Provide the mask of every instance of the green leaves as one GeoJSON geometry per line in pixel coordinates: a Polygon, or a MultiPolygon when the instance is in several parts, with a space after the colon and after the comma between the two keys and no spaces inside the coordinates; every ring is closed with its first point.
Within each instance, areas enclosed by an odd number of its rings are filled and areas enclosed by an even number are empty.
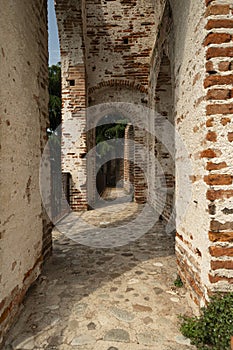
{"type": "Polygon", "coordinates": [[[212,297],[210,302],[206,307],[201,309],[201,315],[199,318],[195,317],[190,317],[182,316],[180,317],[182,321],[180,329],[183,335],[191,339],[192,344],[197,346],[198,350],[230,350],[230,340],[233,335],[233,293],[229,293],[224,295],[216,295],[212,297]]]}
{"type": "Polygon", "coordinates": [[[53,65],[50,67],[49,68],[49,94],[57,96],[61,98],[61,67],[59,62],[57,65],[53,65]]]}
{"type": "Polygon", "coordinates": [[[178,275],[175,281],[174,280],[174,285],[178,288],[182,288],[183,287],[183,283],[179,275],[178,275]]]}
{"type": "Polygon", "coordinates": [[[49,69],[49,111],[50,127],[53,131],[60,125],[61,121],[61,104],[62,106],[61,99],[61,68],[59,63],[56,65],[52,65],[49,69]]]}
{"type": "Polygon", "coordinates": [[[106,124],[100,125],[96,127],[96,144],[99,144],[98,148],[101,156],[103,156],[112,150],[110,149],[114,147],[108,144],[110,143],[107,143],[107,140],[114,139],[124,138],[125,126],[126,128],[127,122],[124,120],[118,120],[117,123],[106,124]]]}

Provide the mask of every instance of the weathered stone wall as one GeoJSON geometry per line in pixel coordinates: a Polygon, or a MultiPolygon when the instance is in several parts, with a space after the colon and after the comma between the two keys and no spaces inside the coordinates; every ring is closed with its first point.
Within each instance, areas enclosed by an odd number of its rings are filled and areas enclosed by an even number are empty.
{"type": "MultiPolygon", "coordinates": [[[[176,127],[183,139],[192,163],[192,175],[190,179],[192,183],[192,191],[188,208],[185,214],[180,200],[185,193],[181,182],[177,191],[177,221],[184,216],[177,228],[177,242],[176,247],[178,264],[182,277],[190,287],[193,300],[198,304],[203,302],[207,299],[210,292],[216,290],[229,290],[232,279],[231,264],[229,263],[232,238],[231,231],[231,221],[227,213],[231,207],[230,201],[232,181],[231,179],[232,173],[228,167],[231,158],[229,134],[231,130],[230,123],[225,118],[231,115],[232,108],[231,101],[223,102],[230,98],[227,87],[232,83],[229,71],[225,70],[228,66],[230,70],[229,59],[232,54],[231,30],[232,26],[232,11],[229,6],[231,2],[215,1],[198,2],[194,1],[177,2],[173,1],[172,6],[174,19],[175,37],[174,61],[175,83],[175,105],[176,127]]],[[[176,178],[182,170],[182,157],[178,153],[176,164],[177,169],[176,178]]]]}
{"type": "MultiPolygon", "coordinates": [[[[198,304],[206,298],[207,292],[209,264],[208,247],[209,243],[208,236],[208,231],[210,219],[208,213],[208,207],[206,199],[206,193],[207,187],[203,180],[205,173],[205,169],[203,163],[202,153],[205,148],[205,137],[206,133],[205,126],[205,92],[203,84],[205,77],[205,71],[204,67],[205,57],[205,50],[203,43],[205,36],[205,27],[206,23],[205,12],[205,5],[204,1],[182,0],[180,1],[171,1],[174,25],[174,35],[175,39],[173,67],[175,83],[175,96],[174,103],[175,123],[176,129],[180,136],[183,142],[183,149],[176,153],[176,179],[180,179],[176,184],[176,214],[177,230],[176,249],[178,266],[181,276],[185,281],[191,292],[192,299],[198,304]],[[192,168],[189,181],[192,188],[188,189],[181,174],[189,171],[186,157],[184,152],[186,152],[191,161],[192,168]]],[[[178,142],[176,135],[176,143],[178,142]]]]}
{"type": "Polygon", "coordinates": [[[6,332],[12,323],[19,310],[19,306],[28,288],[40,273],[44,255],[48,255],[51,250],[51,228],[45,214],[42,210],[39,185],[39,170],[41,153],[46,141],[46,130],[48,114],[47,69],[48,64],[47,45],[47,3],[37,0],[29,2],[25,0],[12,2],[4,0],[0,3],[2,10],[0,14],[1,28],[0,36],[1,80],[0,94],[1,98],[0,108],[1,120],[0,126],[1,158],[0,190],[1,194],[1,216],[2,222],[0,240],[0,345],[6,332]]]}
{"type": "MultiPolygon", "coordinates": [[[[163,128],[163,117],[174,123],[177,134],[172,135],[177,145],[176,160],[176,220],[177,230],[176,249],[179,272],[189,289],[191,296],[195,303],[199,305],[205,302],[212,291],[221,290],[229,290],[232,282],[232,266],[231,262],[232,250],[232,227],[230,216],[232,212],[231,198],[232,182],[232,173],[229,167],[231,160],[231,141],[232,97],[231,93],[232,83],[232,5],[230,1],[170,1],[173,22],[172,27],[169,18],[168,6],[165,10],[158,36],[155,42],[151,62],[148,99],[149,105],[161,114],[154,120],[149,120],[150,129],[156,133],[156,128],[163,128]],[[191,169],[184,168],[185,161],[185,150],[191,162],[191,169]],[[161,57],[167,57],[171,62],[170,77],[168,74],[167,65],[161,57]],[[191,175],[189,181],[190,189],[185,185],[183,174],[191,175]],[[183,151],[179,147],[179,137],[183,143],[183,151]]],[[[168,220],[169,208],[173,205],[172,197],[168,196],[165,208],[162,207],[162,196],[156,186],[161,186],[161,182],[154,181],[159,173],[156,158],[162,166],[166,181],[166,187],[173,187],[174,163],[170,161],[174,154],[166,156],[166,149],[156,137],[150,136],[146,138],[151,153],[148,161],[149,173],[149,200],[158,209],[163,210],[163,216],[168,220]]]]}

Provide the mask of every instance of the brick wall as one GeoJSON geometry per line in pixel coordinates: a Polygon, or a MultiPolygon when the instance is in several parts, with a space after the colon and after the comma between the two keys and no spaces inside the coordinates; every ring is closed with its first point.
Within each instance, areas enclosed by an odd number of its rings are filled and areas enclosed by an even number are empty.
{"type": "Polygon", "coordinates": [[[232,288],[233,276],[232,252],[233,232],[232,202],[233,190],[233,180],[232,163],[233,159],[232,134],[233,126],[232,122],[233,112],[233,96],[232,94],[233,78],[233,6],[232,1],[206,1],[206,37],[204,41],[204,45],[206,49],[206,77],[204,83],[207,98],[206,107],[206,149],[205,166],[206,172],[204,179],[207,186],[206,199],[207,197],[210,220],[208,237],[210,241],[209,248],[210,260],[209,279],[208,292],[219,290],[229,290],[232,288]]]}
{"type": "Polygon", "coordinates": [[[67,0],[56,1],[56,11],[59,33],[61,52],[62,78],[62,171],[70,173],[72,177],[71,186],[71,209],[76,210],[86,210],[88,206],[87,201],[87,186],[86,173],[87,169],[85,156],[87,152],[86,125],[86,103],[87,99],[86,90],[86,69],[84,59],[83,21],[82,16],[82,6],[81,2],[71,2],[67,0]]]}
{"type": "Polygon", "coordinates": [[[110,1],[106,1],[102,0],[98,2],[91,0],[86,0],[86,40],[85,44],[86,48],[87,66],[88,88],[95,86],[104,81],[113,80],[123,80],[127,79],[145,86],[148,84],[149,62],[149,58],[157,26],[155,22],[155,16],[154,7],[151,2],[142,2],[137,0],[129,1],[116,0],[110,1]]]}
{"type": "Polygon", "coordinates": [[[133,161],[134,157],[134,143],[133,145],[134,137],[134,130],[132,125],[129,124],[126,126],[125,133],[124,156],[125,157],[124,162],[124,187],[127,192],[129,192],[133,189],[134,183],[134,165],[133,161]]]}
{"type": "MultiPolygon", "coordinates": [[[[190,176],[191,194],[188,209],[182,208],[181,196],[185,195],[185,190],[179,191],[183,182],[177,183],[176,198],[177,222],[181,223],[177,228],[176,252],[179,271],[189,290],[192,298],[196,304],[201,305],[207,300],[210,293],[219,290],[231,290],[232,276],[230,259],[232,241],[230,212],[231,214],[231,205],[232,173],[229,166],[231,159],[230,141],[229,137],[231,130],[231,74],[232,22],[232,11],[230,1],[205,1],[199,3],[191,1],[179,4],[171,1],[173,11],[175,36],[174,65],[175,89],[175,117],[176,127],[184,142],[192,163],[192,176],[190,176]],[[182,40],[182,32],[185,33],[185,40],[182,40]],[[183,220],[178,220],[183,216],[183,220]]],[[[177,153],[176,162],[176,179],[182,169],[182,157],[177,153]]]]}
{"type": "MultiPolygon", "coordinates": [[[[111,102],[126,102],[146,105],[147,101],[148,85],[149,82],[148,77],[150,69],[150,58],[152,51],[154,41],[158,31],[158,26],[164,5],[164,1],[149,2],[131,1],[121,1],[117,0],[109,2],[101,1],[97,4],[90,0],[86,2],[85,41],[87,64],[87,80],[89,104],[94,105],[111,102]]],[[[135,132],[135,142],[139,144],[135,146],[135,154],[134,159],[136,166],[129,171],[134,172],[134,184],[135,200],[139,203],[144,203],[147,197],[147,179],[140,166],[146,170],[147,154],[140,151],[141,145],[145,145],[145,133],[137,128],[135,132]]],[[[132,119],[132,124],[136,121],[132,119]]]]}
{"type": "MultiPolygon", "coordinates": [[[[76,210],[88,208],[87,197],[90,205],[94,200],[94,159],[88,160],[88,166],[83,156],[91,147],[93,135],[90,131],[85,138],[85,123],[88,118],[85,114],[85,107],[113,101],[122,101],[138,103],[144,103],[147,92],[150,56],[159,20],[159,15],[162,11],[163,1],[159,1],[158,4],[143,2],[138,0],[132,1],[115,0],[106,2],[102,0],[98,2],[91,0],[71,3],[66,0],[57,0],[56,7],[61,48],[62,74],[63,122],[63,162],[63,171],[71,173],[73,182],[73,196],[72,209],[76,210]],[[72,129],[76,139],[72,145],[72,133],[68,125],[72,119],[72,129]],[[70,81],[75,82],[75,86],[70,86],[70,81]],[[158,5],[159,11],[154,10],[158,5]],[[77,72],[82,68],[82,73],[77,72]]],[[[144,184],[143,180],[140,186],[144,184]]]]}
{"type": "Polygon", "coordinates": [[[62,78],[65,85],[62,90],[63,107],[62,120],[63,118],[62,135],[62,171],[71,173],[72,177],[71,197],[76,199],[70,203],[73,210],[87,209],[87,196],[86,173],[86,160],[85,156],[87,152],[86,127],[86,98],[85,75],[85,68],[84,64],[79,64],[75,66],[69,66],[68,72],[64,73],[62,78]],[[69,121],[72,116],[72,124],[69,126],[69,121]]]}
{"type": "Polygon", "coordinates": [[[206,93],[203,84],[205,77],[204,63],[205,59],[205,49],[203,45],[206,36],[205,29],[206,22],[204,1],[182,0],[178,2],[171,1],[173,19],[174,37],[171,61],[174,78],[174,112],[175,128],[184,146],[180,147],[176,136],[176,155],[176,224],[177,235],[176,240],[176,253],[179,272],[187,287],[194,302],[199,305],[204,303],[207,297],[209,265],[208,245],[209,247],[208,231],[210,220],[208,213],[208,205],[206,199],[207,186],[203,179],[205,175],[204,161],[201,156],[206,149],[205,140],[206,103],[205,98],[206,93]]]}
{"type": "Polygon", "coordinates": [[[47,140],[46,131],[48,124],[48,85],[47,81],[48,73],[47,30],[47,4],[38,0],[31,2],[24,0],[15,2],[13,7],[9,1],[4,0],[1,4],[3,10],[0,15],[1,25],[0,39],[1,43],[1,69],[0,74],[2,83],[0,112],[1,116],[0,130],[1,136],[1,173],[0,177],[1,187],[1,205],[2,227],[0,239],[0,345],[5,335],[19,312],[21,302],[30,285],[35,281],[41,271],[41,266],[45,258],[49,256],[51,251],[51,225],[42,208],[39,184],[39,170],[42,151],[47,140]]]}

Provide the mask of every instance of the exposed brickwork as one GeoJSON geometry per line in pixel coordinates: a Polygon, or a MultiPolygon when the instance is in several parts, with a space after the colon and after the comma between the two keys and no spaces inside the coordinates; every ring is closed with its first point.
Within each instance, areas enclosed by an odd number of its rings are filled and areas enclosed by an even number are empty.
{"type": "Polygon", "coordinates": [[[227,114],[233,114],[233,103],[231,104],[219,104],[208,105],[207,108],[207,115],[222,114],[226,115],[227,114]]]}
{"type": "MultiPolygon", "coordinates": [[[[66,130],[66,122],[71,116],[77,119],[83,118],[83,125],[81,121],[77,127],[77,136],[80,132],[81,138],[80,145],[63,154],[63,171],[71,173],[74,187],[71,203],[72,209],[77,210],[87,208],[87,197],[94,202],[94,165],[96,160],[92,159],[92,170],[88,168],[88,177],[86,161],[79,154],[85,154],[91,143],[84,135],[84,109],[88,106],[87,99],[90,105],[112,101],[116,92],[120,89],[132,89],[131,94],[137,96],[134,90],[141,91],[140,103],[144,98],[147,92],[149,67],[149,60],[158,23],[155,23],[154,4],[137,2],[133,3],[116,0],[109,2],[101,1],[97,3],[92,0],[87,1],[83,4],[77,4],[71,7],[68,1],[59,0],[56,5],[56,9],[61,47],[61,55],[63,71],[63,117],[64,125],[62,147],[68,149],[70,135],[66,130]],[[78,79],[78,65],[81,69],[81,61],[83,65],[83,71],[78,79]],[[75,87],[69,87],[69,81],[75,82],[75,87]],[[74,109],[78,103],[79,111],[74,109]],[[79,65],[73,63],[79,59],[79,65]]],[[[142,193],[142,189],[137,189],[137,193],[142,193]]],[[[139,180],[141,184],[143,187],[144,181],[139,180]]]]}
{"type": "Polygon", "coordinates": [[[214,270],[223,269],[232,270],[233,268],[233,262],[232,260],[228,261],[230,260],[225,261],[217,260],[213,260],[215,261],[211,261],[211,268],[214,270]]]}
{"type": "Polygon", "coordinates": [[[210,30],[218,28],[233,28],[233,20],[231,19],[210,19],[207,24],[206,27],[207,30],[210,30]]]}
{"type": "Polygon", "coordinates": [[[82,10],[81,2],[76,4],[71,5],[68,0],[56,1],[56,10],[61,48],[62,76],[62,118],[63,122],[62,133],[62,172],[70,173],[72,177],[71,188],[71,208],[74,210],[82,210],[88,208],[87,199],[86,162],[85,156],[87,152],[86,125],[86,102],[87,98],[86,93],[86,72],[84,60],[84,53],[82,10]],[[73,125],[69,127],[69,120],[73,120],[73,125]]]}
{"type": "Polygon", "coordinates": [[[221,117],[221,123],[224,127],[225,126],[232,121],[231,120],[231,119],[227,117],[223,117],[222,119],[221,117]]]}
{"type": "Polygon", "coordinates": [[[219,170],[227,167],[227,166],[226,162],[216,163],[208,162],[206,168],[206,170],[210,171],[213,170],[219,170]]]}
{"type": "Polygon", "coordinates": [[[216,85],[232,85],[233,83],[233,75],[214,75],[212,76],[208,76],[205,80],[204,87],[207,88],[216,85]]]}
{"type": "Polygon", "coordinates": [[[208,190],[207,193],[207,199],[212,201],[220,199],[225,199],[233,197],[233,190],[208,190]]]}
{"type": "Polygon", "coordinates": [[[128,124],[125,130],[125,141],[124,158],[125,156],[124,163],[124,187],[128,193],[131,189],[132,190],[134,183],[134,165],[133,161],[134,157],[134,143],[133,145],[134,139],[134,133],[133,126],[128,124]]]}
{"type": "Polygon", "coordinates": [[[135,127],[134,130],[134,143],[135,141],[134,148],[134,197],[136,202],[140,204],[145,204],[148,200],[148,185],[144,171],[146,168],[146,163],[147,159],[146,155],[141,152],[141,145],[145,145],[146,141],[146,136],[144,130],[140,129],[139,127],[135,127]]]}
{"type": "Polygon", "coordinates": [[[232,250],[231,246],[233,239],[232,231],[233,227],[232,223],[226,216],[228,211],[227,206],[233,195],[232,178],[233,175],[229,165],[232,161],[226,151],[231,141],[231,122],[233,111],[233,105],[231,100],[233,96],[232,91],[233,77],[231,73],[233,52],[232,41],[232,31],[227,29],[233,28],[232,11],[232,4],[226,1],[219,1],[217,0],[213,3],[208,2],[208,7],[205,14],[208,18],[206,28],[209,31],[203,45],[208,46],[206,53],[206,58],[208,61],[206,68],[207,75],[203,85],[207,89],[207,102],[206,111],[208,118],[213,115],[214,125],[209,125],[208,140],[216,133],[216,137],[215,142],[217,142],[222,153],[218,155],[218,161],[208,162],[205,169],[210,173],[203,178],[206,184],[210,186],[207,192],[207,199],[215,209],[210,211],[211,216],[210,227],[208,235],[210,243],[209,249],[211,257],[210,261],[209,284],[208,290],[229,290],[232,279],[229,274],[229,270],[232,270],[232,263],[229,259],[232,250]],[[222,246],[211,246],[211,242],[214,244],[222,244],[222,246]],[[225,132],[220,133],[223,127],[225,132]],[[212,71],[210,71],[210,63],[212,66],[212,71]],[[221,261],[215,259],[221,257],[221,261]],[[220,210],[220,208],[224,208],[225,202],[225,209],[220,210]]]}
{"type": "Polygon", "coordinates": [[[218,66],[219,71],[226,71],[231,70],[231,62],[223,61],[224,62],[220,62],[218,66]]]}
{"type": "Polygon", "coordinates": [[[216,132],[210,131],[209,131],[206,136],[206,138],[208,141],[215,142],[217,141],[217,136],[216,132]]]}
{"type": "Polygon", "coordinates": [[[232,40],[232,35],[225,33],[209,33],[204,43],[205,45],[216,44],[228,43],[229,42],[232,40]]]}
{"type": "Polygon", "coordinates": [[[92,95],[94,91],[104,88],[109,87],[118,87],[120,86],[129,88],[143,92],[147,93],[147,88],[144,86],[140,84],[133,81],[126,80],[112,79],[110,80],[101,82],[96,86],[94,86],[88,89],[88,93],[92,95]]]}
{"type": "Polygon", "coordinates": [[[232,284],[233,282],[233,278],[225,277],[227,276],[221,276],[216,274],[214,275],[209,275],[209,278],[210,282],[214,284],[220,282],[226,282],[230,284],[232,284]]]}
{"type": "Polygon", "coordinates": [[[211,256],[216,257],[225,257],[223,256],[229,257],[233,257],[233,246],[232,248],[228,248],[224,246],[212,246],[209,248],[211,256]]]}
{"type": "Polygon", "coordinates": [[[208,150],[205,150],[200,153],[200,157],[203,158],[213,158],[217,157],[217,155],[216,151],[211,149],[206,149],[208,150]]]}
{"type": "MultiPolygon", "coordinates": [[[[83,210],[87,209],[87,191],[85,178],[86,160],[85,156],[87,152],[86,135],[85,128],[86,130],[86,115],[85,111],[86,105],[85,69],[84,65],[82,64],[75,66],[70,66],[68,71],[66,74],[66,88],[63,89],[63,117],[64,123],[62,128],[63,132],[62,149],[62,171],[71,173],[72,177],[71,192],[71,209],[76,210],[83,210]],[[74,133],[74,129],[67,130],[66,123],[70,114],[72,115],[75,127],[78,123],[78,132],[77,137],[74,133]],[[70,85],[70,81],[74,81],[74,86],[70,85]],[[75,141],[75,146],[69,144],[73,141],[75,141]],[[75,121],[77,118],[77,123],[75,121]]],[[[65,80],[65,73],[62,78],[65,80]]]]}
{"type": "Polygon", "coordinates": [[[207,16],[216,15],[228,15],[230,12],[230,5],[214,5],[207,7],[206,14],[207,16]]]}
{"type": "Polygon", "coordinates": [[[211,174],[209,175],[204,177],[204,180],[207,184],[212,186],[217,185],[231,185],[232,183],[232,175],[220,174],[211,174]]]}
{"type": "Polygon", "coordinates": [[[233,242],[233,232],[209,232],[209,238],[211,242],[233,242]]]}
{"type": "Polygon", "coordinates": [[[229,142],[233,142],[233,132],[229,132],[228,134],[228,138],[229,142]]]}
{"type": "Polygon", "coordinates": [[[146,87],[148,85],[149,59],[156,30],[154,7],[152,3],[135,1],[131,2],[123,2],[118,0],[93,2],[93,0],[86,0],[85,38],[87,59],[87,67],[88,87],[90,88],[98,84],[111,79],[128,80],[146,87]],[[137,55],[132,54],[137,51],[137,55]]]}
{"type": "Polygon", "coordinates": [[[226,89],[209,89],[207,93],[207,99],[210,100],[225,100],[229,99],[233,97],[232,92],[232,90],[226,89]]]}
{"type": "Polygon", "coordinates": [[[204,294],[204,290],[200,277],[200,266],[198,261],[199,259],[197,254],[196,259],[195,259],[191,256],[193,255],[191,251],[186,251],[188,250],[184,248],[183,244],[179,244],[179,239],[183,240],[182,235],[181,237],[178,233],[177,236],[178,244],[176,248],[177,262],[180,272],[181,277],[184,282],[189,289],[190,289],[191,286],[191,297],[196,305],[199,305],[199,300],[205,298],[204,294]]]}
{"type": "Polygon", "coordinates": [[[207,50],[207,59],[213,58],[216,57],[233,57],[233,47],[216,47],[212,48],[212,47],[207,50]]]}

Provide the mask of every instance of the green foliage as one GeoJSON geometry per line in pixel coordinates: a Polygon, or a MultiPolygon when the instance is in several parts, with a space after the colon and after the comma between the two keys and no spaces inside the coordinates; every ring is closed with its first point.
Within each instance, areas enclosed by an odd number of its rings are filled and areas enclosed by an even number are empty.
{"type": "Polygon", "coordinates": [[[61,67],[60,63],[57,63],[57,65],[53,65],[49,67],[49,94],[59,96],[57,97],[61,97],[61,67]]]}
{"type": "Polygon", "coordinates": [[[183,287],[183,283],[179,275],[178,275],[175,281],[174,280],[174,285],[179,288],[183,287]]]}
{"type": "Polygon", "coordinates": [[[52,65],[49,69],[49,112],[50,126],[51,130],[54,130],[60,125],[61,121],[61,104],[62,106],[61,99],[61,70],[60,63],[56,64],[58,65],[52,65]]]}
{"type": "Polygon", "coordinates": [[[124,138],[124,135],[126,124],[120,123],[118,124],[113,124],[112,126],[110,125],[108,129],[105,132],[105,134],[108,139],[119,138],[124,138]]]}
{"type": "Polygon", "coordinates": [[[191,317],[181,316],[182,323],[180,329],[183,335],[191,339],[192,344],[197,346],[197,349],[202,350],[230,350],[230,340],[233,335],[233,293],[229,293],[225,295],[217,295],[211,298],[210,303],[206,307],[202,308],[200,317],[191,317]]]}
{"type": "Polygon", "coordinates": [[[103,157],[106,153],[110,152],[113,147],[106,142],[108,140],[113,139],[124,138],[125,126],[126,128],[127,122],[124,120],[118,120],[117,123],[106,124],[100,125],[96,127],[96,144],[99,144],[99,152],[103,157]]]}

